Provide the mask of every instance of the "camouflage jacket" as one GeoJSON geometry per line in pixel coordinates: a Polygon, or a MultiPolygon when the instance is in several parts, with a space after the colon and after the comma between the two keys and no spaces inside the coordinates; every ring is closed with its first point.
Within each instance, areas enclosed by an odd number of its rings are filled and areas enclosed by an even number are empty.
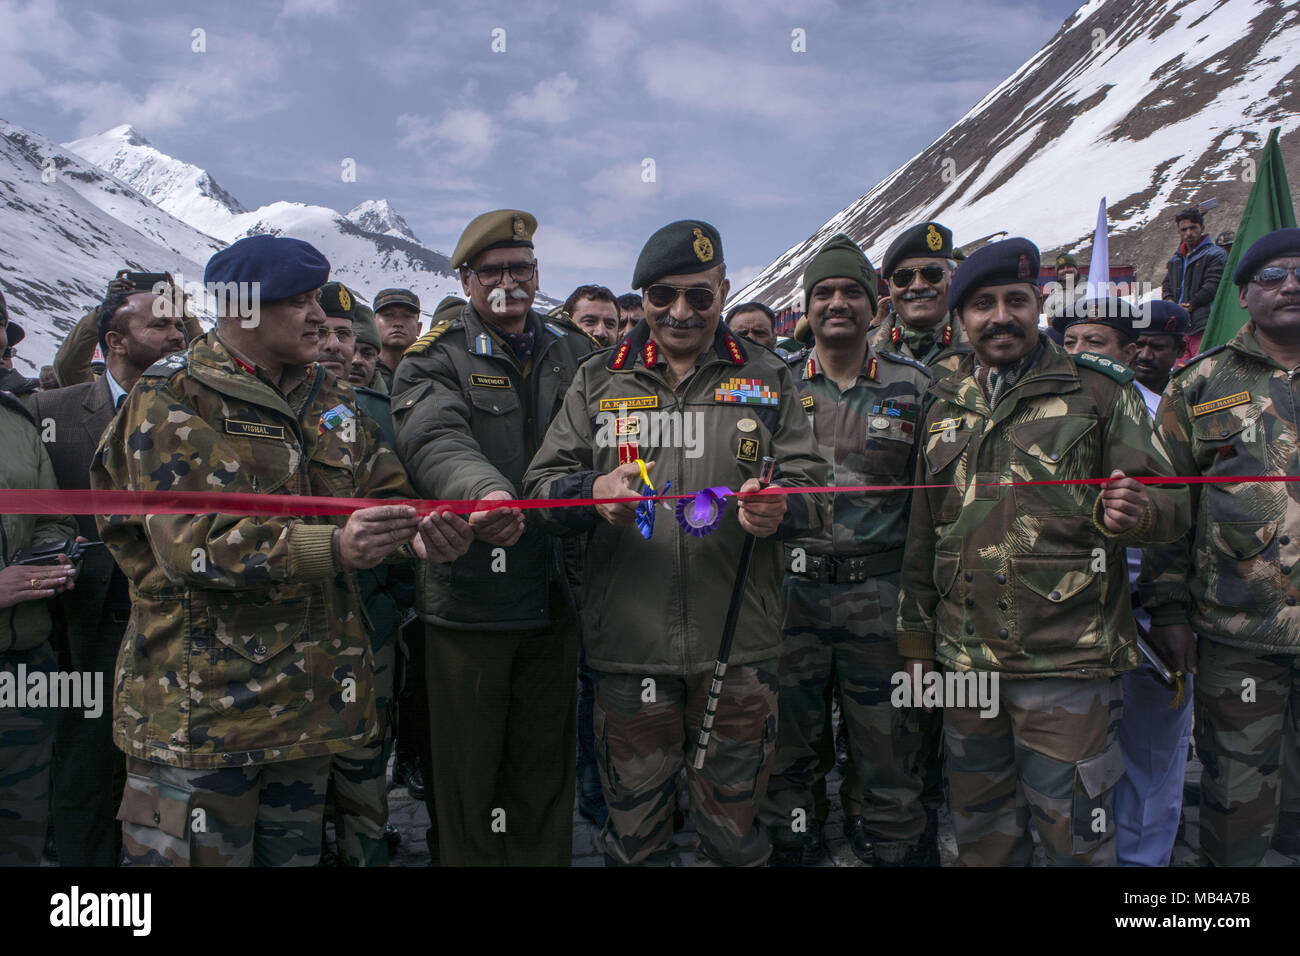
{"type": "MultiPolygon", "coordinates": [[[[559,407],[580,362],[593,350],[594,340],[563,318],[546,319],[530,311],[526,327],[534,332],[533,355],[523,367],[498,332],[482,320],[468,303],[454,317],[442,320],[407,349],[394,378],[392,403],[399,453],[419,494],[431,499],[478,499],[500,490],[521,498],[523,473],[559,407]]],[[[494,556],[496,547],[475,539],[466,555],[448,564],[423,564],[416,608],[422,619],[452,629],[502,631],[546,628],[550,622],[549,590],[553,582],[569,596],[561,549],[527,512],[528,523],[522,537],[505,552],[505,574],[494,556]]]]}
{"type": "Polygon", "coordinates": [[[1045,350],[1019,382],[1009,386],[992,412],[973,374],[973,356],[968,356],[955,374],[930,386],[934,399],[925,417],[915,482],[932,486],[914,495],[901,588],[898,642],[903,657],[931,659],[956,670],[995,670],[1007,677],[1105,677],[1133,668],[1138,660],[1124,547],[1174,540],[1187,529],[1186,490],[1180,486],[1147,486],[1151,502],[1134,529],[1116,535],[1103,528],[1099,485],[1024,485],[1008,488],[995,483],[1105,478],[1116,468],[1128,476],[1169,476],[1174,472],[1127,367],[1089,354],[1073,357],[1041,337],[1045,350]]]}
{"type": "MultiPolygon", "coordinates": [[[[1300,484],[1244,481],[1190,486],[1192,527],[1182,538],[1145,552],[1139,591],[1155,625],[1190,623],[1196,632],[1230,645],[1262,651],[1300,652],[1300,484]]],[[[1158,411],[1158,429],[1178,474],[1229,477],[1262,475],[1300,477],[1300,451],[1296,408],[1300,398],[1298,373],[1283,368],[1263,351],[1249,323],[1227,344],[1197,356],[1171,378],[1158,411]]]]}
{"type": "MultiPolygon", "coordinates": [[[[867,358],[855,384],[844,391],[820,370],[815,349],[807,350],[789,361],[802,406],[811,424],[818,451],[831,465],[828,486],[911,485],[915,462],[918,436],[931,374],[923,365],[897,353],[880,353],[868,346],[867,358]]],[[[830,521],[814,536],[801,537],[788,543],[815,554],[864,555],[899,550],[899,559],[906,537],[911,490],[894,492],[838,493],[832,498],[830,521]]]]}
{"type": "Polygon", "coordinates": [[[965,356],[974,352],[960,321],[954,314],[948,313],[938,326],[934,343],[924,355],[915,355],[902,338],[901,322],[896,312],[891,312],[882,322],[871,329],[869,336],[872,347],[883,354],[898,354],[916,361],[927,367],[936,378],[941,378],[956,371],[965,356]]]}
{"type": "MultiPolygon", "coordinates": [[[[133,608],[118,659],[113,722],[114,740],[127,754],[155,762],[198,769],[280,761],[351,750],[373,737],[375,720],[370,642],[365,633],[356,576],[337,567],[330,538],[344,516],[295,518],[210,513],[198,515],[100,515],[100,534],[131,584],[133,608]]],[[[90,470],[93,489],[204,491],[374,497],[414,497],[394,452],[383,442],[374,420],[359,412],[353,388],[314,364],[286,394],[236,361],[213,332],[146,370],[102,438],[90,470]]]]}
{"type": "MultiPolygon", "coordinates": [[[[671,481],[671,493],[692,493],[722,484],[736,491],[749,477],[757,477],[762,456],[777,458],[776,483],[791,487],[824,485],[828,467],[817,451],[787,366],[773,353],[732,336],[722,323],[685,383],[676,389],[669,383],[667,365],[643,320],[616,347],[600,351],[582,365],[523,482],[528,497],[591,498],[595,479],[615,469],[629,446],[644,460],[657,462],[652,477],[658,490],[671,481]]],[[[737,520],[735,499],[728,497],[717,528],[700,538],[679,529],[672,511],[658,505],[653,536],[646,542],[635,525],[615,526],[599,518],[593,506],[556,509],[538,516],[559,529],[591,532],[586,554],[582,606],[584,647],[591,668],[616,672],[687,675],[712,669],[745,533],[737,520]]],[[[827,505],[822,495],[788,495],[788,510],[778,534],[756,543],[730,660],[736,665],[777,657],[781,637],[778,612],[783,553],[780,538],[790,538],[822,526],[827,505]]]]}
{"type": "MultiPolygon", "coordinates": [[[[0,459],[0,489],[57,489],[55,474],[40,431],[22,403],[7,392],[0,392],[0,445],[6,452],[0,459]]],[[[7,567],[15,553],[32,545],[71,539],[77,535],[77,526],[70,516],[3,514],[0,518],[0,567],[7,567]]],[[[8,607],[0,608],[0,654],[11,651],[25,651],[37,647],[51,637],[52,623],[47,600],[26,600],[8,607]]]]}

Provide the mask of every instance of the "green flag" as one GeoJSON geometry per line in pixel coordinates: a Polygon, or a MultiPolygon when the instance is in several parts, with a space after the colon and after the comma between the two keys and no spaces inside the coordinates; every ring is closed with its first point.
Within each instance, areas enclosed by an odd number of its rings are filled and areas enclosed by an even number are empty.
{"type": "Polygon", "coordinates": [[[1249,319],[1249,315],[1238,303],[1238,288],[1231,279],[1240,259],[1254,242],[1273,231],[1296,226],[1296,216],[1279,144],[1280,128],[1274,128],[1270,133],[1259,164],[1256,179],[1249,195],[1222,278],[1213,301],[1201,346],[1201,352],[1230,341],[1249,319]]]}

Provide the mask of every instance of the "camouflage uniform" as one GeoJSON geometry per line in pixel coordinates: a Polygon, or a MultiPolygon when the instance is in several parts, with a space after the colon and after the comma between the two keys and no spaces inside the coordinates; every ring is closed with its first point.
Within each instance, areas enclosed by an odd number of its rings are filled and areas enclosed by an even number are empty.
{"type": "Polygon", "coordinates": [[[869,342],[879,354],[897,354],[918,362],[929,369],[937,379],[956,372],[964,357],[972,353],[973,349],[958,316],[950,312],[931,330],[924,332],[908,329],[901,321],[897,313],[891,313],[869,332],[869,342]]]}
{"type": "MultiPolygon", "coordinates": [[[[221,844],[235,861],[312,863],[319,852],[324,788],[331,756],[367,744],[376,734],[372,653],[364,629],[356,576],[337,567],[331,537],[346,517],[246,517],[211,513],[202,515],[99,516],[101,535],[131,583],[132,615],[118,660],[114,707],[114,740],[130,757],[127,793],[120,812],[127,858],[134,862],[177,862],[227,859],[225,849],[209,857],[202,847],[221,844]],[[188,832],[163,810],[179,801],[205,811],[208,836],[188,832]]],[[[413,498],[400,464],[369,417],[359,413],[352,389],[316,365],[288,370],[280,390],[260,371],[236,358],[213,332],[147,369],[103,437],[90,471],[93,489],[207,491],[413,498]]]]}
{"type": "MultiPolygon", "coordinates": [[[[582,635],[595,686],[594,718],[597,752],[609,818],[601,837],[607,861],[626,864],[671,860],[674,780],[691,753],[690,742],[698,731],[744,533],[729,501],[717,529],[703,538],[684,534],[661,507],[653,538],[646,542],[635,527],[611,525],[597,517],[594,507],[559,509],[541,518],[573,531],[592,531],[585,562],[582,635]]],[[[778,459],[778,485],[821,486],[826,470],[797,401],[791,373],[772,352],[744,344],[719,323],[713,343],[698,357],[696,369],[677,389],[669,384],[667,366],[643,321],[613,349],[600,352],[582,365],[523,482],[529,497],[590,497],[594,479],[615,469],[628,436],[609,442],[620,403],[630,403],[645,420],[632,417],[639,457],[657,462],[653,481],[687,491],[723,484],[735,489],[757,473],[761,456],[778,459]],[[688,412],[698,424],[698,457],[687,457],[681,441],[659,435],[661,448],[652,445],[651,413],[677,415],[679,438],[688,412]],[[771,403],[739,401],[741,387],[757,395],[769,388],[771,403]]],[[[775,615],[781,563],[780,537],[790,537],[820,526],[825,505],[820,495],[789,495],[787,516],[775,537],[757,541],[707,761],[701,774],[687,763],[692,815],[700,838],[700,863],[759,865],[769,856],[768,836],[755,817],[765,788],[775,746],[777,673],[780,634],[775,615]]]]}
{"type": "MultiPolygon", "coordinates": [[[[1190,486],[1193,529],[1171,544],[1145,552],[1140,593],[1154,625],[1189,624],[1200,638],[1195,691],[1195,733],[1204,768],[1200,821],[1202,854],[1216,865],[1255,865],[1265,856],[1278,815],[1284,721],[1295,721],[1300,703],[1300,585],[1300,488],[1293,483],[1244,482],[1190,486]]],[[[1226,345],[1203,353],[1173,375],[1158,412],[1158,427],[1178,475],[1300,477],[1295,405],[1299,394],[1293,373],[1266,355],[1249,323],[1226,345]]]]}
{"type": "MultiPolygon", "coordinates": [[[[785,579],[779,732],[775,770],[760,812],[776,846],[794,846],[799,836],[791,831],[796,809],[824,820],[824,809],[811,805],[817,781],[826,775],[818,757],[830,742],[823,739],[826,691],[838,684],[851,755],[844,788],[859,796],[861,807],[846,808],[846,814],[861,813],[879,859],[899,863],[923,831],[920,710],[891,706],[891,676],[903,668],[894,637],[898,607],[898,571],[901,566],[911,491],[836,495],[832,502],[832,521],[820,534],[789,541],[785,579]]],[[[821,454],[833,463],[832,486],[911,484],[917,435],[931,373],[911,359],[870,349],[856,384],[844,391],[819,369],[815,351],[790,363],[821,454]]]]}
{"type": "Polygon", "coordinates": [[[1137,665],[1136,637],[1129,596],[1124,547],[1173,540],[1186,528],[1184,489],[1147,486],[1150,502],[1135,528],[1117,535],[1104,528],[1098,485],[998,485],[1002,482],[1104,478],[1117,468],[1129,476],[1170,476],[1173,472],[1127,367],[1088,354],[1072,357],[1040,335],[1036,349],[991,386],[999,396],[992,407],[976,375],[974,356],[965,358],[955,374],[932,384],[915,482],[932,486],[913,497],[897,642],[905,658],[932,659],[949,671],[993,672],[1001,677],[1001,705],[997,715],[982,719],[976,706],[948,707],[944,712],[945,746],[954,829],[963,866],[1028,862],[1032,847],[1026,826],[1032,814],[1051,862],[1113,863],[1115,841],[1110,792],[1124,769],[1114,730],[1123,704],[1117,675],[1137,665]]]}
{"type": "MultiPolygon", "coordinates": [[[[50,785],[50,769],[58,710],[48,706],[18,706],[18,700],[0,700],[0,866],[39,865],[45,839],[50,785]]],[[[46,600],[30,600],[0,609],[0,679],[11,691],[16,688],[20,672],[53,671],[58,667],[49,640],[52,624],[46,600]]],[[[37,429],[17,398],[0,392],[0,444],[6,452],[0,459],[0,488],[56,488],[53,469],[37,429]]],[[[0,567],[5,566],[16,551],[36,544],[71,539],[77,532],[71,517],[19,515],[0,515],[0,567]]]]}

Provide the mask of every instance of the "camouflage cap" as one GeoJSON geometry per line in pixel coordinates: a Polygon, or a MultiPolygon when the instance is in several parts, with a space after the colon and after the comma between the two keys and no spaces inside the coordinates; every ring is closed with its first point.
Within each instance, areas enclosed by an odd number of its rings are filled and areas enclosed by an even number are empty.
{"type": "Polygon", "coordinates": [[[355,322],[355,300],[351,292],[340,282],[332,281],[324,284],[321,288],[318,298],[322,309],[327,317],[346,318],[355,322]]]}
{"type": "Polygon", "coordinates": [[[900,261],[909,258],[952,258],[953,244],[951,230],[937,222],[928,221],[910,227],[902,232],[888,248],[882,261],[882,273],[886,279],[892,276],[894,270],[900,261]]]}
{"type": "Polygon", "coordinates": [[[373,308],[377,312],[390,305],[397,304],[409,306],[418,312],[420,308],[420,301],[417,295],[409,289],[397,288],[389,288],[380,291],[375,297],[373,308]]]}
{"type": "MultiPolygon", "coordinates": [[[[471,221],[460,236],[450,260],[451,268],[461,268],[481,252],[496,248],[524,247],[533,248],[532,238],[537,228],[537,219],[523,210],[503,209],[482,214],[471,221]]],[[[380,307],[377,296],[376,309],[380,307]]]]}
{"type": "Polygon", "coordinates": [[[382,350],[382,346],[374,320],[374,314],[372,308],[356,302],[352,322],[357,345],[368,344],[378,350],[382,350]]]}
{"type": "Polygon", "coordinates": [[[633,289],[644,289],[662,276],[693,274],[709,270],[724,263],[720,234],[711,224],[698,220],[680,220],[660,228],[646,241],[635,266],[632,282],[633,289]]]}

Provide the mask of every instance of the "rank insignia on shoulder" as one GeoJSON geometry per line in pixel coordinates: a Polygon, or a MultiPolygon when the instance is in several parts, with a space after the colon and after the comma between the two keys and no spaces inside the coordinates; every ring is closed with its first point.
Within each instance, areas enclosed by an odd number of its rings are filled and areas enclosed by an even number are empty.
{"type": "Polygon", "coordinates": [[[964,422],[962,418],[949,418],[936,421],[930,425],[929,432],[933,434],[963,427],[964,422]]]}
{"type": "Polygon", "coordinates": [[[1106,357],[1087,352],[1083,352],[1072,355],[1072,357],[1078,366],[1091,368],[1102,373],[1123,384],[1133,381],[1135,377],[1134,373],[1124,364],[1106,357]]]}
{"type": "Polygon", "coordinates": [[[490,388],[509,389],[511,386],[508,376],[502,375],[493,375],[477,373],[471,373],[470,378],[471,385],[490,388]]]}
{"type": "Polygon", "coordinates": [[[564,337],[568,334],[567,330],[556,324],[547,321],[544,326],[555,335],[558,337],[564,337]]]}
{"type": "Polygon", "coordinates": [[[624,406],[628,409],[650,409],[657,408],[659,404],[658,396],[652,395],[631,396],[609,399],[601,399],[598,404],[598,411],[619,412],[624,406]]]}
{"type": "Polygon", "coordinates": [[[1198,417],[1250,402],[1250,392],[1240,392],[1235,394],[1195,405],[1191,409],[1193,417],[1198,417]]]}
{"type": "Polygon", "coordinates": [[[759,442],[757,438],[749,437],[741,437],[738,442],[737,457],[738,461],[757,462],[759,447],[759,442]]]}
{"type": "Polygon", "coordinates": [[[438,323],[426,333],[420,337],[405,350],[404,355],[420,355],[424,353],[447,331],[451,324],[447,319],[438,323]]]}
{"type": "Polygon", "coordinates": [[[247,437],[284,440],[285,436],[285,426],[230,419],[224,419],[225,433],[247,437]]]}
{"type": "Polygon", "coordinates": [[[484,356],[491,356],[494,354],[491,340],[486,333],[480,333],[475,340],[474,347],[474,353],[484,356]]]}

